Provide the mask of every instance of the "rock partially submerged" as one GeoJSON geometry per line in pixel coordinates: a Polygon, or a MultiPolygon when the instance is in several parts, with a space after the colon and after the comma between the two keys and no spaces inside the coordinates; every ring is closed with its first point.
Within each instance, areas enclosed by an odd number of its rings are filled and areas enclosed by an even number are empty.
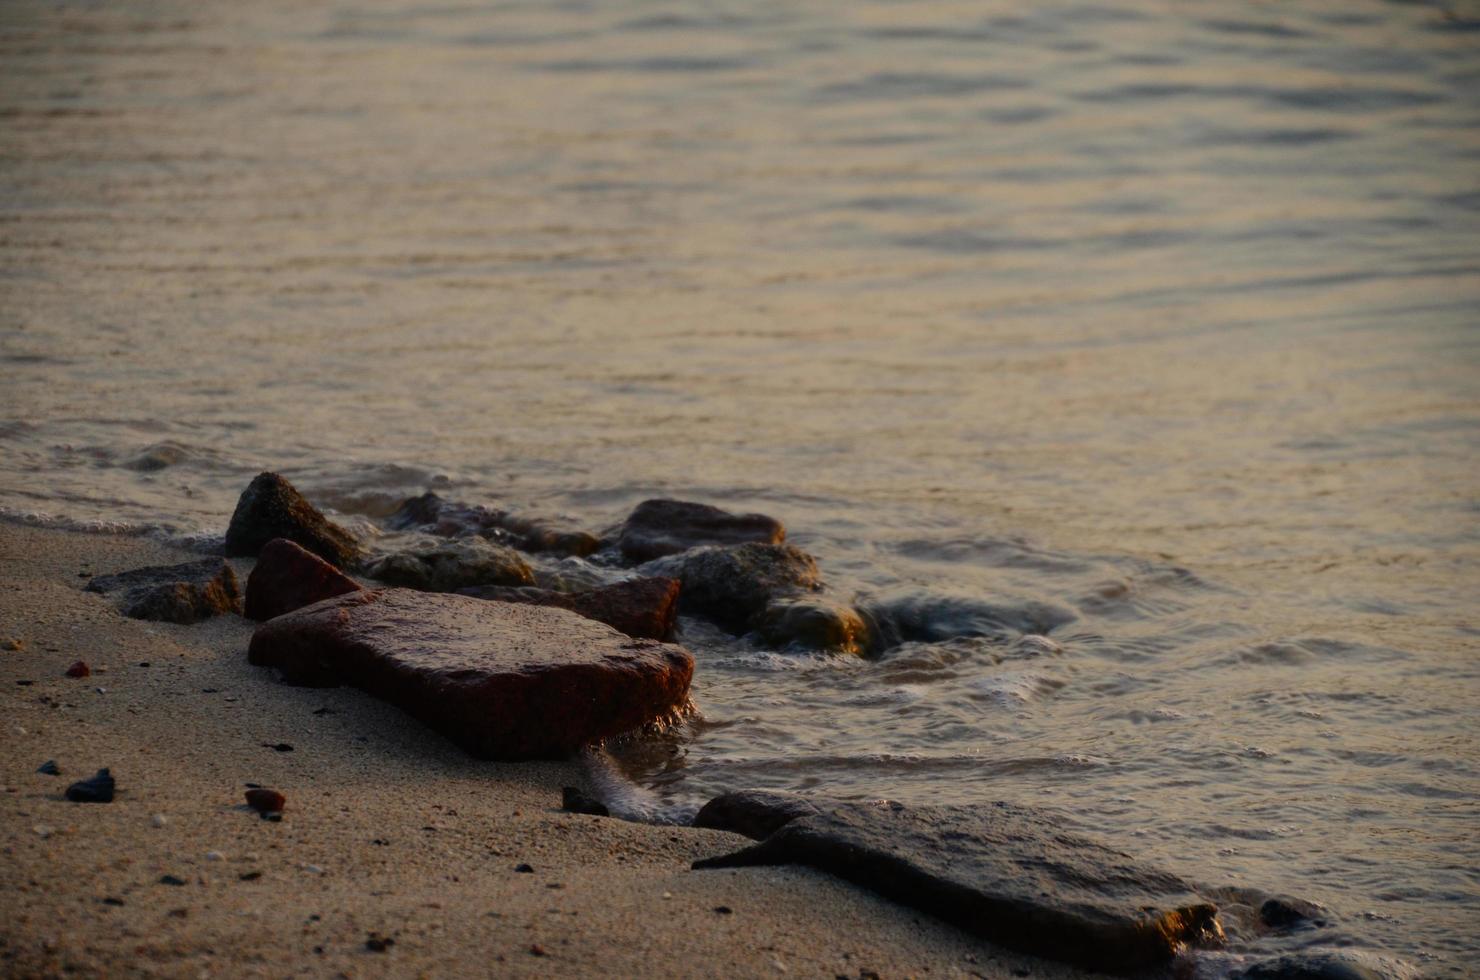
{"type": "Polygon", "coordinates": [[[324,599],[360,590],[361,586],[332,565],[288,539],[280,538],[270,542],[262,548],[256,565],[248,577],[245,601],[245,614],[248,619],[264,621],[324,599]]]}
{"type": "Polygon", "coordinates": [[[735,514],[704,504],[666,499],[652,499],[639,504],[618,531],[617,544],[624,558],[631,562],[640,563],[707,545],[731,545],[748,543],[779,544],[785,540],[785,530],[781,522],[761,514],[735,514]]]}
{"type": "Polygon", "coordinates": [[[459,590],[462,594],[489,600],[562,608],[610,626],[632,637],[666,640],[672,637],[678,610],[679,584],[675,579],[657,578],[638,578],[583,592],[565,593],[533,588],[482,587],[459,590]]]}
{"type": "Polygon", "coordinates": [[[1182,879],[1141,865],[1127,855],[1061,829],[1063,821],[1050,812],[1004,803],[970,806],[907,807],[899,803],[837,804],[815,814],[793,817],[762,842],[734,854],[694,862],[695,869],[799,863],[821,869],[936,916],[1003,946],[1101,971],[1123,973],[1166,963],[1182,946],[1216,942],[1220,935],[1215,906],[1201,898],[1182,879]]]}
{"type": "Polygon", "coordinates": [[[348,683],[396,705],[482,759],[562,758],[587,744],[676,716],[685,707],[694,663],[689,653],[678,646],[624,636],[611,628],[566,610],[396,589],[348,593],[278,617],[258,627],[248,650],[251,664],[278,667],[289,682],[318,686],[348,683]]]}
{"type": "Polygon", "coordinates": [[[873,628],[866,618],[849,605],[819,596],[807,596],[776,601],[767,606],[761,616],[758,629],[761,638],[769,645],[785,650],[836,652],[865,656],[875,648],[876,640],[873,628]]]}
{"type": "Polygon", "coordinates": [[[823,810],[818,804],[803,797],[781,792],[752,790],[728,793],[714,798],[701,808],[694,820],[695,827],[723,830],[741,834],[755,840],[763,840],[796,818],[820,814],[823,810]]]}
{"type": "Polygon", "coordinates": [[[113,575],[93,577],[85,591],[101,593],[120,593],[119,608],[127,616],[138,619],[188,624],[227,613],[242,613],[242,598],[237,576],[229,564],[217,558],[166,566],[149,566],[113,575]]]}
{"type": "Polygon", "coordinates": [[[752,628],[759,616],[773,601],[817,590],[820,586],[820,576],[815,560],[803,551],[789,545],[752,543],[735,546],[699,548],[650,563],[641,570],[646,574],[678,578],[681,584],[680,610],[705,616],[726,629],[739,633],[752,628]]]}
{"type": "Polygon", "coordinates": [[[890,647],[909,642],[938,642],[965,637],[1013,638],[1023,634],[1043,634],[1074,621],[1077,617],[1073,611],[1064,607],[1033,600],[1015,602],[993,602],[972,597],[917,591],[909,591],[859,602],[859,611],[875,625],[881,645],[890,647]]]}
{"type": "Polygon", "coordinates": [[[524,517],[479,505],[468,505],[446,500],[431,491],[406,501],[384,522],[391,530],[416,530],[445,537],[457,537],[475,535],[507,543],[529,552],[548,552],[563,555],[584,557],[597,551],[601,543],[596,536],[560,520],[524,517]]]}
{"type": "Polygon", "coordinates": [[[365,574],[386,584],[433,592],[452,592],[463,588],[479,586],[532,586],[535,581],[533,571],[527,562],[511,548],[474,537],[423,545],[377,559],[365,566],[365,574]]]}
{"type": "Polygon", "coordinates": [[[273,539],[286,538],[339,568],[351,568],[360,556],[360,548],[354,537],[345,529],[330,521],[285,479],[276,473],[264,472],[253,479],[239,499],[226,534],[225,551],[227,556],[255,557],[273,539]]]}

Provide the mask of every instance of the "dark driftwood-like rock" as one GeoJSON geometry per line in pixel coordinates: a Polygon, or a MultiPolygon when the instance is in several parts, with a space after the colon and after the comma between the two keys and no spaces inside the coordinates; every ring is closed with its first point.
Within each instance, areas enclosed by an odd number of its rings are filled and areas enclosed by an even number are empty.
{"type": "Polygon", "coordinates": [[[678,610],[679,582],[663,578],[640,578],[617,583],[606,587],[573,593],[566,593],[530,588],[482,587],[459,590],[462,594],[484,599],[566,609],[610,626],[629,636],[665,640],[672,637],[678,610]]]}
{"type": "Polygon", "coordinates": [[[741,834],[756,840],[763,840],[794,819],[818,814],[823,811],[819,805],[805,798],[790,794],[768,791],[753,790],[728,793],[712,799],[701,808],[694,821],[696,827],[723,830],[741,834]]]}
{"type": "Polygon", "coordinates": [[[349,683],[396,705],[477,756],[496,759],[560,758],[591,742],[673,716],[685,707],[694,663],[688,652],[674,645],[627,637],[606,626],[561,609],[491,602],[465,596],[387,589],[345,594],[270,620],[257,628],[248,647],[251,664],[278,667],[290,682],[320,686],[349,683]]]}
{"type": "Polygon", "coordinates": [[[277,538],[287,538],[341,569],[351,567],[360,555],[359,545],[349,532],[330,521],[285,479],[276,473],[264,472],[254,478],[239,499],[226,534],[225,553],[229,556],[256,556],[266,544],[277,538]]]}
{"type": "Polygon", "coordinates": [[[361,586],[332,565],[287,539],[275,539],[263,547],[256,564],[248,578],[245,601],[245,614],[247,618],[264,621],[324,599],[360,590],[361,586]]]}
{"type": "Polygon", "coordinates": [[[130,618],[188,624],[226,613],[241,613],[242,603],[238,580],[231,566],[218,557],[170,566],[149,566],[113,575],[94,577],[87,586],[87,591],[102,593],[120,593],[119,609],[130,618]]]}
{"type": "Polygon", "coordinates": [[[734,854],[695,862],[695,869],[800,863],[828,871],[1008,947],[1106,972],[1127,972],[1165,962],[1184,944],[1213,940],[1219,933],[1215,908],[1175,876],[1139,865],[1132,857],[1060,829],[1062,822],[1050,813],[1004,803],[975,806],[908,807],[895,803],[837,805],[818,814],[793,818],[764,841],[734,854]]]}
{"type": "Polygon", "coordinates": [[[481,586],[532,586],[535,581],[533,571],[527,562],[512,548],[474,537],[419,546],[411,550],[385,556],[368,564],[364,570],[366,575],[391,585],[436,592],[452,592],[463,588],[481,586]]]}
{"type": "Polygon", "coordinates": [[[769,604],[777,600],[815,590],[820,587],[820,576],[814,558],[790,545],[752,543],[728,547],[704,547],[653,562],[643,568],[646,574],[676,577],[681,582],[680,610],[706,616],[725,628],[738,633],[749,629],[769,604]]]}
{"type": "Polygon", "coordinates": [[[621,527],[617,541],[619,549],[628,561],[640,563],[705,545],[729,545],[751,542],[778,544],[785,540],[785,530],[781,522],[761,514],[736,515],[708,505],[667,499],[653,499],[639,504],[621,527]]]}

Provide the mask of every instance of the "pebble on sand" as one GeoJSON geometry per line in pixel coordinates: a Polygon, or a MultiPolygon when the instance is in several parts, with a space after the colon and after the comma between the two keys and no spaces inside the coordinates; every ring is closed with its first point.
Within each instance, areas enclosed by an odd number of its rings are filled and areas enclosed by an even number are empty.
{"type": "Polygon", "coordinates": [[[254,788],[246,791],[245,796],[246,802],[252,809],[265,816],[269,814],[280,813],[285,808],[286,799],[283,794],[275,790],[263,788],[254,788]]]}
{"type": "Polygon", "coordinates": [[[108,768],[102,768],[93,777],[73,783],[65,791],[66,798],[72,802],[85,803],[108,803],[114,799],[116,783],[108,768]]]}
{"type": "Polygon", "coordinates": [[[72,678],[84,678],[90,676],[91,670],[88,664],[84,661],[78,660],[69,665],[65,672],[65,675],[72,678]]]}

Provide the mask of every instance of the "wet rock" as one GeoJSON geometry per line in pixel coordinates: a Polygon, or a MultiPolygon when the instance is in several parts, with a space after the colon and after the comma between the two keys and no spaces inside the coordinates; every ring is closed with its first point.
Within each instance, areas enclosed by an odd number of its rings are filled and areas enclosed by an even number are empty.
{"type": "Polygon", "coordinates": [[[113,575],[94,577],[86,587],[86,591],[107,594],[119,593],[118,605],[123,614],[136,619],[188,624],[228,613],[240,614],[242,608],[241,593],[237,576],[229,564],[217,558],[166,566],[148,566],[113,575]]]}
{"type": "Polygon", "coordinates": [[[866,655],[874,646],[873,630],[867,620],[851,606],[822,597],[811,596],[774,602],[764,608],[758,628],[760,638],[769,645],[784,650],[838,652],[855,655],[866,655]]]}
{"type": "Polygon", "coordinates": [[[419,497],[408,499],[384,522],[391,530],[415,530],[444,537],[478,536],[507,543],[526,551],[585,557],[597,551],[601,543],[594,535],[559,520],[522,517],[491,508],[448,501],[429,491],[419,497]]]}
{"type": "Polygon", "coordinates": [[[1047,811],[1003,803],[974,806],[906,807],[898,803],[840,804],[817,814],[793,818],[765,840],[734,854],[694,862],[695,869],[802,863],[829,872],[931,914],[1006,947],[1107,972],[1129,972],[1167,963],[1181,945],[1212,941],[1221,936],[1214,907],[1173,875],[1140,865],[1129,856],[1062,829],[1063,819],[1047,811]]]}
{"type": "Polygon", "coordinates": [[[265,815],[275,813],[281,813],[285,807],[286,801],[284,794],[275,790],[264,788],[254,788],[246,790],[245,797],[247,805],[260,814],[265,815]]]}
{"type": "Polygon", "coordinates": [[[679,584],[676,580],[663,578],[640,578],[582,592],[566,593],[531,588],[481,587],[458,590],[462,594],[484,599],[567,609],[589,619],[604,623],[629,636],[665,640],[673,635],[678,610],[679,584]]]}
{"type": "Polygon", "coordinates": [[[92,778],[72,783],[65,791],[66,799],[79,803],[109,803],[114,799],[116,783],[108,768],[102,768],[92,778]]]}
{"type": "Polygon", "coordinates": [[[820,588],[820,576],[815,561],[811,556],[792,546],[775,544],[744,544],[736,546],[700,548],[649,563],[641,569],[645,574],[678,578],[681,584],[680,610],[708,617],[724,628],[737,633],[745,632],[770,603],[820,588]]]}
{"type": "Polygon", "coordinates": [[[246,618],[263,621],[327,598],[360,590],[361,586],[332,565],[288,539],[278,538],[267,543],[261,550],[256,564],[248,578],[245,601],[246,618]]]}
{"type": "Polygon", "coordinates": [[[65,671],[65,676],[76,679],[85,678],[91,675],[91,670],[88,664],[84,661],[78,660],[69,665],[65,671]]]}
{"type": "Polygon", "coordinates": [[[1315,903],[1287,896],[1275,896],[1266,900],[1260,905],[1259,912],[1260,921],[1268,928],[1284,930],[1308,926],[1321,927],[1327,925],[1328,915],[1325,909],[1315,903]]]}
{"type": "Polygon", "coordinates": [[[694,821],[696,827],[729,831],[758,840],[767,838],[784,825],[799,817],[816,815],[823,811],[817,803],[796,795],[770,791],[750,790],[727,793],[712,799],[701,808],[694,821]]]}
{"type": "Polygon", "coordinates": [[[365,569],[366,575],[391,585],[433,592],[452,592],[462,588],[481,586],[533,586],[534,574],[527,562],[514,549],[475,538],[469,538],[420,546],[411,550],[385,556],[368,564],[365,569]]]}
{"type": "Polygon", "coordinates": [[[248,649],[251,664],[278,667],[290,682],[321,686],[349,683],[398,706],[478,757],[500,759],[560,758],[591,742],[673,717],[686,706],[694,659],[681,647],[628,636],[566,610],[385,588],[340,596],[270,620],[257,628],[248,649]]]}
{"type": "Polygon", "coordinates": [[[1067,608],[1032,600],[1017,602],[993,602],[967,597],[915,592],[910,592],[881,598],[865,599],[858,604],[859,612],[874,624],[881,646],[892,647],[908,642],[939,642],[964,637],[1012,638],[1022,634],[1042,634],[1076,620],[1076,615],[1067,608]]]}
{"type": "Polygon", "coordinates": [[[562,810],[569,812],[605,817],[610,815],[609,810],[604,804],[575,787],[566,786],[562,790],[562,810]]]}
{"type": "Polygon", "coordinates": [[[1304,950],[1259,961],[1232,973],[1229,980],[1411,980],[1419,974],[1406,965],[1386,958],[1354,951],[1316,948],[1304,950]]]}
{"type": "Polygon", "coordinates": [[[54,776],[60,776],[62,773],[57,763],[53,760],[49,760],[38,767],[36,773],[54,776]]]}
{"type": "Polygon", "coordinates": [[[330,521],[310,503],[286,480],[276,473],[264,472],[254,478],[239,499],[225,537],[225,553],[229,556],[256,556],[273,539],[286,538],[339,568],[351,568],[360,556],[360,548],[354,537],[346,530],[330,521]]]}
{"type": "Polygon", "coordinates": [[[630,562],[641,563],[706,545],[732,545],[748,543],[779,544],[785,540],[785,529],[779,521],[761,514],[736,515],[709,505],[666,499],[653,499],[639,504],[618,531],[617,543],[622,555],[630,562]]]}

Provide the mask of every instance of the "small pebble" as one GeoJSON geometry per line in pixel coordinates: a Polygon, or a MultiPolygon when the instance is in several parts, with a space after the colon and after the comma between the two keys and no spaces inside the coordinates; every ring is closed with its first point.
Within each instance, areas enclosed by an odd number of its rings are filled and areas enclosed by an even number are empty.
{"type": "Polygon", "coordinates": [[[395,943],[394,938],[383,936],[375,932],[370,932],[365,943],[367,949],[374,952],[383,953],[391,946],[395,943]]]}
{"type": "Polygon", "coordinates": [[[208,851],[205,855],[205,860],[215,862],[224,860],[224,856],[221,852],[212,850],[214,851],[208,851]]]}
{"type": "Polygon", "coordinates": [[[53,828],[45,825],[37,825],[32,828],[35,833],[43,839],[49,838],[54,832],[53,828]]]}
{"type": "Polygon", "coordinates": [[[111,896],[101,899],[102,904],[118,907],[124,906],[126,904],[124,900],[120,898],[111,896]]]}
{"type": "Polygon", "coordinates": [[[260,814],[281,813],[285,806],[286,800],[283,794],[275,790],[263,788],[254,788],[246,791],[245,796],[247,804],[260,814]]]}
{"type": "Polygon", "coordinates": [[[532,955],[542,957],[548,955],[547,952],[542,945],[535,943],[530,946],[529,951],[532,955]]]}
{"type": "Polygon", "coordinates": [[[262,877],[262,873],[258,871],[253,871],[240,874],[238,879],[241,881],[254,881],[259,879],[262,877]]]}
{"type": "Polygon", "coordinates": [[[263,747],[267,747],[279,752],[290,752],[294,751],[294,746],[288,743],[261,743],[263,747]]]}
{"type": "Polygon", "coordinates": [[[179,887],[187,885],[186,881],[174,875],[166,874],[159,879],[160,884],[179,887]]]}
{"type": "Polygon", "coordinates": [[[302,866],[304,871],[311,874],[324,874],[324,869],[316,865],[310,864],[302,866]]]}
{"type": "Polygon", "coordinates": [[[518,873],[534,873],[534,868],[530,865],[526,863],[521,863],[514,868],[513,870],[518,873]]]}
{"type": "Polygon", "coordinates": [[[68,800],[79,803],[108,803],[114,799],[116,783],[108,768],[102,768],[90,779],[74,782],[65,790],[65,795],[68,800]]]}
{"type": "Polygon", "coordinates": [[[151,823],[154,828],[162,828],[166,826],[168,822],[168,820],[166,816],[162,814],[154,814],[151,818],[151,823]]]}
{"type": "Polygon", "coordinates": [[[733,909],[727,906],[722,905],[714,907],[714,911],[719,914],[726,915],[733,913],[733,909]]]}
{"type": "Polygon", "coordinates": [[[54,776],[58,776],[62,774],[55,760],[49,760],[37,768],[36,772],[42,774],[54,776]]]}
{"type": "Polygon", "coordinates": [[[65,675],[72,678],[84,678],[90,676],[91,670],[86,662],[79,660],[72,663],[65,671],[65,675]]]}
{"type": "Polygon", "coordinates": [[[0,643],[0,649],[7,651],[20,651],[24,649],[24,641],[18,638],[9,638],[0,643]]]}

